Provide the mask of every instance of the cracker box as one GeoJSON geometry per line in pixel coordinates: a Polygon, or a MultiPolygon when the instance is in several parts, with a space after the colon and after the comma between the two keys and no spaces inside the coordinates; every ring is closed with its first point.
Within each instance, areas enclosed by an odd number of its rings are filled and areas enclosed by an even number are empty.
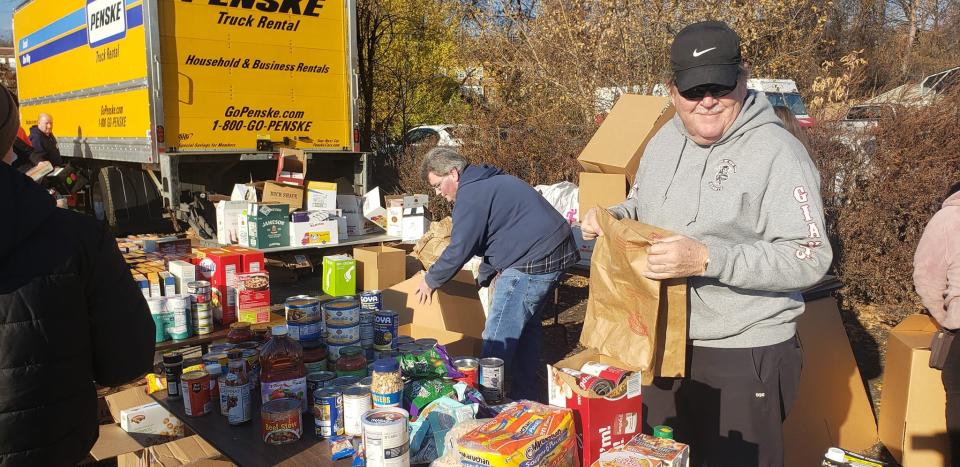
{"type": "Polygon", "coordinates": [[[575,355],[548,366],[548,396],[550,405],[571,409],[579,432],[582,436],[582,456],[585,466],[596,460],[602,453],[622,445],[640,432],[642,416],[641,373],[637,372],[628,374],[614,391],[604,396],[599,396],[583,387],[575,377],[563,371],[564,369],[581,370],[589,361],[620,368],[626,366],[617,360],[600,354],[592,349],[587,349],[575,355]]]}
{"type": "Polygon", "coordinates": [[[323,256],[322,279],[323,287],[323,291],[327,294],[334,297],[352,295],[356,295],[356,261],[348,255],[323,256]]]}
{"type": "Polygon", "coordinates": [[[237,274],[236,299],[238,321],[254,324],[270,322],[270,303],[269,274],[265,272],[254,272],[237,274]]]}
{"type": "Polygon", "coordinates": [[[630,467],[634,466],[659,467],[688,467],[690,455],[689,447],[685,444],[669,439],[657,438],[644,434],[639,434],[620,448],[600,454],[599,459],[591,464],[591,467],[630,467]]]}
{"type": "Polygon", "coordinates": [[[168,436],[183,436],[184,430],[182,422],[157,403],[153,402],[143,405],[121,410],[119,420],[121,428],[128,433],[150,434],[168,436]]]}

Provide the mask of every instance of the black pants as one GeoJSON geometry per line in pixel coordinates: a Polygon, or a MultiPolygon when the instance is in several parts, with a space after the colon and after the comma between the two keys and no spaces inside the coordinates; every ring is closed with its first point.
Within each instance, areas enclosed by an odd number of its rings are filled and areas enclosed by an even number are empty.
{"type": "Polygon", "coordinates": [[[691,466],[729,466],[733,467],[768,466],[780,467],[784,464],[782,424],[795,400],[800,380],[802,353],[796,337],[781,343],[764,347],[735,349],[696,347],[688,347],[688,370],[686,379],[655,378],[652,385],[643,387],[644,432],[651,433],[653,426],[663,424],[672,426],[677,440],[691,446],[691,466]]]}
{"type": "Polygon", "coordinates": [[[946,394],[946,422],[949,439],[951,466],[960,467],[960,340],[956,340],[952,344],[947,356],[942,372],[942,380],[946,394]]]}

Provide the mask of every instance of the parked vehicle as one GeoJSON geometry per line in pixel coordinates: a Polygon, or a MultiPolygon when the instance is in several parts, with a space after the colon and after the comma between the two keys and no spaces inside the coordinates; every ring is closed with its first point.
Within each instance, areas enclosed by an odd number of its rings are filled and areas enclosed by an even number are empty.
{"type": "Polygon", "coordinates": [[[816,125],[816,120],[809,115],[796,84],[794,80],[786,79],[755,78],[747,80],[747,88],[764,93],[768,100],[775,106],[784,106],[790,109],[796,117],[802,127],[810,127],[816,125]]]}
{"type": "Polygon", "coordinates": [[[13,15],[19,94],[25,126],[33,125],[41,112],[53,115],[59,148],[70,165],[85,172],[91,184],[82,190],[88,207],[123,233],[152,228],[157,222],[171,225],[171,217],[190,224],[202,235],[211,237],[214,214],[206,196],[211,193],[229,193],[233,183],[274,178],[278,147],[294,147],[306,151],[312,173],[323,173],[325,178],[348,177],[359,194],[367,191],[367,155],[360,152],[357,125],[357,68],[355,0],[326,5],[314,0],[290,2],[143,0],[28,0],[16,8],[13,15]]]}
{"type": "Polygon", "coordinates": [[[463,144],[459,134],[464,125],[444,124],[441,125],[425,125],[415,127],[407,131],[404,138],[407,145],[425,145],[434,146],[459,147],[463,144]]]}

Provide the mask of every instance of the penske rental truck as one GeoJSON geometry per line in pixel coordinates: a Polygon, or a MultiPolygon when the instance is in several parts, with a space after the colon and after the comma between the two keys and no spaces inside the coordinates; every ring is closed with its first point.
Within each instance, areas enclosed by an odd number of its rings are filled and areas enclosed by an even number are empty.
{"type": "Polygon", "coordinates": [[[213,235],[214,215],[210,194],[229,194],[234,183],[274,179],[280,147],[305,151],[311,177],[330,181],[346,178],[360,195],[367,190],[367,155],[359,151],[357,119],[357,69],[355,0],[29,0],[15,8],[13,19],[21,118],[25,130],[36,123],[41,112],[52,116],[60,152],[85,183],[72,188],[84,205],[119,231],[130,232],[186,223],[208,238],[213,235]]]}

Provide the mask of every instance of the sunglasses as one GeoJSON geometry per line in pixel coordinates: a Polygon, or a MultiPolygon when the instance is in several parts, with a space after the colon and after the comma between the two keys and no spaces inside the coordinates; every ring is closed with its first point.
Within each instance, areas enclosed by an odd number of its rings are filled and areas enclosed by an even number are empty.
{"type": "Polygon", "coordinates": [[[735,86],[732,87],[718,84],[706,84],[694,87],[685,91],[680,92],[681,96],[688,100],[702,100],[708,92],[712,97],[717,98],[725,96],[734,90],[735,86]]]}

